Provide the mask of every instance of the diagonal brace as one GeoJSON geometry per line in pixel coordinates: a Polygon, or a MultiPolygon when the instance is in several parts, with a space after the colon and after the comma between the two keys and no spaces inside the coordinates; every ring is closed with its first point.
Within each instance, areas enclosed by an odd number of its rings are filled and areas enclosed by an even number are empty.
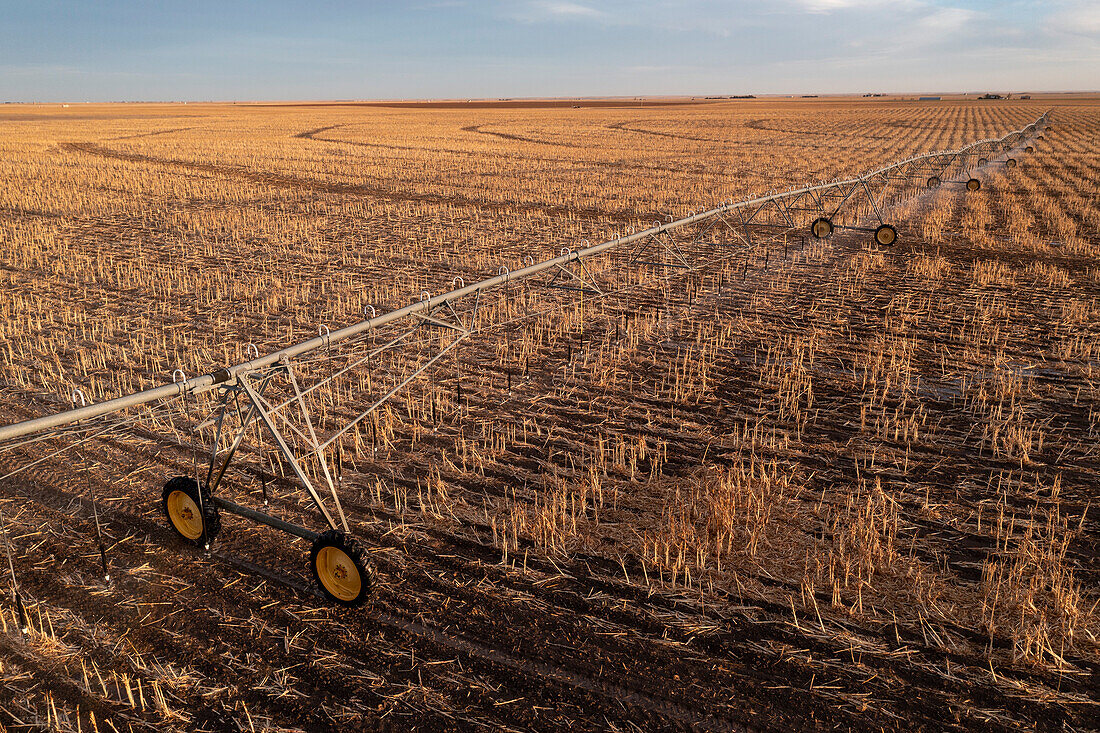
{"type": "Polygon", "coordinates": [[[244,374],[238,376],[238,381],[242,387],[259,414],[262,421],[275,440],[277,446],[309,493],[332,530],[337,528],[336,524],[325,506],[321,497],[302,468],[269,414],[262,405],[262,399],[244,374]]]}

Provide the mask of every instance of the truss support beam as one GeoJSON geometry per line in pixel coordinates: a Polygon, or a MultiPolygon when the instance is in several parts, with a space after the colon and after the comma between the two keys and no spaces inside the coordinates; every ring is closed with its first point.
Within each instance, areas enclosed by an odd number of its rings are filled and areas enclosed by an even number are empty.
{"type": "Polygon", "coordinates": [[[308,476],[302,468],[295,456],[294,452],[287,443],[262,403],[262,398],[244,375],[240,375],[237,380],[256,408],[261,420],[273,437],[278,448],[308,492],[332,530],[338,528],[308,476]]]}
{"type": "Polygon", "coordinates": [[[319,461],[327,484],[342,525],[345,532],[349,532],[347,521],[340,503],[337,490],[324,455],[324,451],[320,449],[318,438],[308,409],[291,365],[286,363],[285,368],[310,435],[310,442],[319,461]]]}
{"type": "MultiPolygon", "coordinates": [[[[236,452],[244,438],[255,417],[257,408],[256,404],[250,400],[250,405],[248,413],[242,420],[238,431],[216,475],[212,479],[208,477],[208,485],[211,495],[215,492],[236,452]]],[[[268,375],[260,385],[258,393],[262,395],[271,377],[268,375]]],[[[215,442],[215,450],[218,443],[215,442]]]]}

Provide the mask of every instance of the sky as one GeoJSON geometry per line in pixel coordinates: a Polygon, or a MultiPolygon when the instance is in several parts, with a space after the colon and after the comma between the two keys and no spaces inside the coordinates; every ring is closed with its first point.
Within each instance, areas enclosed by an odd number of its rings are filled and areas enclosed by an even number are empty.
{"type": "Polygon", "coordinates": [[[146,101],[384,99],[918,92],[1100,90],[1100,0],[775,0],[456,0],[264,2],[137,0],[0,0],[0,101],[146,101]]]}

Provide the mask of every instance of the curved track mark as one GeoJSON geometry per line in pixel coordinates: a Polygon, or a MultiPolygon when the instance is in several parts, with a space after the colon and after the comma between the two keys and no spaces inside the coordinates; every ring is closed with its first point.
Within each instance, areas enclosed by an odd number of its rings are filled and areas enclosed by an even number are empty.
{"type": "MultiPolygon", "coordinates": [[[[707,142],[733,146],[742,146],[761,147],[760,142],[745,140],[726,140],[649,130],[643,128],[628,126],[628,122],[621,122],[606,126],[607,129],[665,138],[698,142],[707,142]]],[[[769,142],[766,147],[792,147],[802,149],[817,149],[823,147],[819,145],[805,145],[777,142],[769,142]]]]}
{"type": "Polygon", "coordinates": [[[481,129],[486,126],[484,125],[473,125],[461,128],[464,132],[473,132],[479,134],[493,136],[507,140],[525,142],[557,147],[573,148],[573,149],[586,147],[576,144],[556,142],[527,137],[513,134],[481,129]]]}
{"type": "MultiPolygon", "coordinates": [[[[618,170],[637,170],[653,172],[697,174],[703,171],[698,167],[686,168],[650,165],[624,162],[544,157],[535,157],[498,152],[487,154],[502,159],[542,162],[554,164],[564,164],[585,167],[594,167],[618,170]]],[[[483,152],[457,149],[398,145],[381,143],[372,143],[354,140],[344,140],[335,138],[317,137],[322,132],[349,126],[345,124],[324,127],[297,133],[292,137],[336,144],[375,149],[448,154],[483,159],[488,155],[483,152]]]]}
{"type": "Polygon", "coordinates": [[[316,139],[315,136],[320,133],[348,126],[347,124],[337,124],[317,128],[300,132],[293,135],[294,138],[307,139],[316,139]]]}
{"type": "MultiPolygon", "coordinates": [[[[792,135],[819,136],[828,136],[837,137],[839,132],[828,130],[802,130],[768,126],[764,124],[767,120],[763,119],[749,120],[745,125],[746,128],[762,131],[769,131],[792,135]]],[[[853,137],[882,140],[889,140],[893,138],[888,136],[854,133],[853,137]]]]}
{"type": "Polygon", "coordinates": [[[722,143],[730,145],[730,141],[664,132],[648,130],[643,128],[629,127],[627,122],[621,122],[608,125],[607,129],[617,130],[621,131],[660,137],[693,141],[722,143]]]}
{"type": "Polygon", "coordinates": [[[493,201],[462,196],[450,196],[404,192],[369,185],[328,182],[273,172],[260,172],[219,164],[158,157],[116,150],[93,143],[68,142],[60,145],[64,150],[130,162],[162,165],[168,167],[232,177],[284,189],[303,189],[340,195],[361,196],[391,201],[457,205],[487,210],[538,213],[556,217],[572,217],[589,220],[609,220],[624,223],[635,223],[642,217],[632,212],[615,212],[592,209],[574,209],[569,207],[529,203],[493,201]]]}
{"type": "Polygon", "coordinates": [[[767,119],[756,119],[747,121],[744,126],[751,129],[763,131],[770,131],[796,135],[823,136],[821,135],[832,134],[824,131],[813,131],[789,129],[766,126],[767,119]]]}
{"type": "Polygon", "coordinates": [[[114,141],[149,137],[162,135],[196,129],[193,125],[192,127],[183,127],[143,133],[121,136],[107,139],[114,141]]]}

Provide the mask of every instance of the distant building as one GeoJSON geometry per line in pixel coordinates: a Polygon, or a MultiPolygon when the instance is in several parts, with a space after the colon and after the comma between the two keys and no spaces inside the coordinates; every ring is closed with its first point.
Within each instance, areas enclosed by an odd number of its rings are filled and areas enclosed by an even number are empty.
{"type": "Polygon", "coordinates": [[[996,100],[1005,98],[1001,95],[997,94],[988,93],[977,98],[980,100],[996,100]]]}
{"type": "Polygon", "coordinates": [[[1031,95],[1021,95],[1020,94],[1019,99],[1024,100],[1029,100],[1031,99],[1031,95]]]}
{"type": "Polygon", "coordinates": [[[941,96],[923,96],[918,98],[919,101],[941,101],[941,96]]]}

